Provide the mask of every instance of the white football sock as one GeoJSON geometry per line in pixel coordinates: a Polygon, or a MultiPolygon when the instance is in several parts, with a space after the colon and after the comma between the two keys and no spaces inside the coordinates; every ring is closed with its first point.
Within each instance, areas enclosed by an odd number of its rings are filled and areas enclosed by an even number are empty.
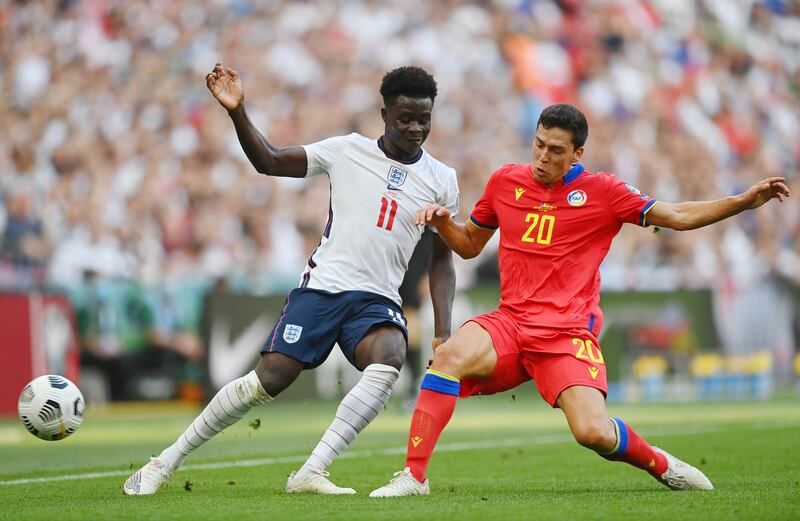
{"type": "Polygon", "coordinates": [[[337,410],[335,418],[310,456],[301,469],[324,471],[330,463],[350,445],[358,433],[362,431],[378,414],[382,410],[390,395],[394,385],[399,375],[399,371],[393,367],[381,364],[371,364],[364,371],[360,380],[343,399],[337,410]]]}
{"type": "Polygon", "coordinates": [[[201,413],[177,440],[174,444],[162,451],[158,458],[166,463],[174,470],[180,465],[185,457],[215,435],[244,417],[251,408],[268,402],[272,399],[263,388],[254,370],[246,375],[230,382],[220,389],[201,413]]]}

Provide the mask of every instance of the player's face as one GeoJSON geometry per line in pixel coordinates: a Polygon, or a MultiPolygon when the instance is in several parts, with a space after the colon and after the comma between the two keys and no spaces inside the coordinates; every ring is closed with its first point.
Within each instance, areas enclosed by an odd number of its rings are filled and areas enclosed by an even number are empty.
{"type": "Polygon", "coordinates": [[[557,127],[547,128],[539,125],[532,147],[533,155],[531,169],[533,177],[542,184],[550,186],[564,176],[575,162],[579,161],[585,148],[581,147],[576,150],[571,140],[572,136],[570,132],[557,127]]]}
{"type": "Polygon", "coordinates": [[[387,104],[381,111],[382,117],[385,123],[385,131],[384,135],[391,152],[400,156],[412,157],[416,155],[429,134],[431,126],[431,117],[433,102],[430,98],[411,98],[404,96],[399,96],[387,104]]]}

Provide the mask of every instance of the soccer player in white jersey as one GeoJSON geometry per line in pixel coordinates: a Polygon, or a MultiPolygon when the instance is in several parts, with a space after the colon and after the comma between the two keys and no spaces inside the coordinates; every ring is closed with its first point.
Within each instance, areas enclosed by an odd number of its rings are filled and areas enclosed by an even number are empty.
{"type": "MultiPolygon", "coordinates": [[[[225,385],[179,438],[134,474],[122,486],[126,495],[153,495],[191,452],[245,415],[253,407],[270,401],[295,380],[302,370],[319,366],[337,342],[351,364],[364,372],[360,380],[343,399],[330,426],[304,465],[287,479],[287,493],[354,494],[354,489],[335,486],[327,477],[326,468],[378,414],[390,396],[407,352],[407,332],[398,291],[410,257],[424,229],[414,224],[415,212],[433,203],[442,205],[455,215],[458,205],[458,189],[455,171],[427,154],[421,147],[430,132],[432,111],[438,88],[432,76],[419,67],[402,67],[385,74],[382,83],[384,134],[377,141],[355,133],[300,147],[277,148],[252,125],[245,111],[243,85],[237,72],[218,63],[206,79],[209,90],[229,113],[245,153],[257,171],[266,175],[301,178],[325,173],[330,177],[331,199],[328,220],[318,247],[312,252],[298,286],[288,294],[282,314],[263,346],[261,359],[254,371],[225,385]]],[[[430,283],[435,319],[435,346],[450,336],[454,278],[451,251],[435,237],[430,269],[430,283]]]]}

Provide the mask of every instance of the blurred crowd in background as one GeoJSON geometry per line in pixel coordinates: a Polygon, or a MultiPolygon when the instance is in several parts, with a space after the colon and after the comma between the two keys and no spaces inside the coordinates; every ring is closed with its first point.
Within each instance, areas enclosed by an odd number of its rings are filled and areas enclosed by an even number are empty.
{"type": "MultiPolygon", "coordinates": [[[[440,86],[427,150],[459,171],[462,219],[467,216],[491,173],[505,162],[527,162],[540,109],[554,102],[573,102],[588,114],[590,131],[583,163],[590,171],[608,170],[658,199],[673,201],[708,199],[738,193],[765,176],[786,176],[795,197],[700,231],[653,234],[627,226],[615,243],[602,270],[605,289],[663,290],[710,287],[729,298],[719,306],[720,322],[733,324],[765,314],[790,326],[776,338],[791,353],[793,311],[781,288],[800,280],[800,3],[787,0],[514,0],[456,1],[108,0],[0,1],[0,288],[58,287],[70,292],[79,312],[79,326],[99,355],[162,342],[187,359],[200,357],[199,330],[203,294],[215,284],[233,291],[280,294],[295,286],[310,251],[316,246],[328,212],[328,180],[289,180],[258,175],[244,157],[228,117],[206,89],[204,77],[218,61],[240,71],[248,110],[255,123],[275,146],[299,145],[355,131],[375,138],[383,132],[378,88],[384,72],[401,65],[417,64],[432,72],[440,86]],[[124,314],[103,312],[104,299],[123,303],[124,314]]],[[[492,250],[476,261],[458,263],[459,288],[494,279],[492,250]]],[[[737,333],[725,342],[765,343],[737,333]]]]}

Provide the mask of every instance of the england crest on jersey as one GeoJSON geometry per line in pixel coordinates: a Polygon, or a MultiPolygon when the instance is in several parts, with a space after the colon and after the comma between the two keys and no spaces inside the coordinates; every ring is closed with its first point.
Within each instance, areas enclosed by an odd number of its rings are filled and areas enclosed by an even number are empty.
{"type": "Polygon", "coordinates": [[[407,171],[400,168],[396,166],[391,166],[388,173],[387,178],[389,185],[394,187],[398,187],[404,184],[407,177],[407,171]]]}
{"type": "Polygon", "coordinates": [[[290,344],[297,342],[300,338],[302,333],[303,327],[293,324],[287,324],[284,329],[283,336],[283,340],[290,344]]]}

